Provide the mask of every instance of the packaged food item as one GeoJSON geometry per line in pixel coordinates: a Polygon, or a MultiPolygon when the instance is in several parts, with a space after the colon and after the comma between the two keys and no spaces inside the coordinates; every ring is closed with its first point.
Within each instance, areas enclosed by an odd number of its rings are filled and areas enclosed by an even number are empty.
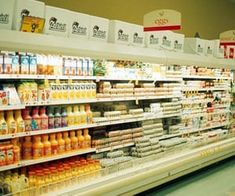
{"type": "Polygon", "coordinates": [[[68,132],[63,132],[63,138],[65,142],[65,151],[71,151],[71,140],[68,136],[68,132]]]}
{"type": "Polygon", "coordinates": [[[54,108],[52,107],[48,107],[48,127],[49,129],[53,129],[55,126],[54,112],[54,108]]]}
{"type": "Polygon", "coordinates": [[[84,129],[84,147],[86,148],[90,148],[91,146],[91,136],[89,134],[89,130],[88,129],[84,129]]]}
{"type": "Polygon", "coordinates": [[[0,107],[1,105],[4,106],[9,105],[9,95],[7,91],[0,90],[0,107]]]}
{"type": "Polygon", "coordinates": [[[12,55],[7,52],[5,52],[4,55],[3,66],[3,70],[4,74],[12,74],[12,55]]]}
{"type": "Polygon", "coordinates": [[[54,155],[58,154],[58,145],[59,145],[57,140],[56,139],[56,134],[50,134],[50,138],[51,148],[51,154],[54,155]]]}
{"type": "Polygon", "coordinates": [[[32,131],[32,118],[29,113],[30,113],[29,108],[25,108],[27,109],[22,110],[22,115],[25,125],[25,131],[32,131]]]}
{"type": "Polygon", "coordinates": [[[59,107],[55,107],[54,123],[54,128],[58,128],[61,127],[61,116],[60,111],[61,113],[61,108],[59,107]]]}
{"type": "Polygon", "coordinates": [[[28,52],[29,58],[29,74],[35,75],[36,73],[37,75],[37,59],[36,55],[29,53],[28,52]]]}
{"type": "Polygon", "coordinates": [[[25,132],[25,123],[21,115],[21,110],[16,110],[15,113],[15,118],[17,126],[17,132],[25,132]]]}
{"type": "Polygon", "coordinates": [[[10,133],[17,133],[17,125],[13,115],[13,111],[7,111],[6,120],[9,134],[10,133]]]}
{"type": "Polygon", "coordinates": [[[58,153],[60,154],[65,152],[65,142],[63,138],[62,137],[62,133],[57,133],[58,148],[58,153]]]}
{"type": "Polygon", "coordinates": [[[31,141],[31,137],[29,136],[28,136],[24,138],[23,147],[23,154],[22,152],[23,156],[23,159],[27,160],[32,159],[32,153],[33,145],[31,141]]]}
{"type": "Polygon", "coordinates": [[[71,146],[72,151],[73,150],[77,150],[78,148],[78,138],[76,136],[75,131],[70,131],[71,146]]]}
{"type": "Polygon", "coordinates": [[[41,141],[41,136],[34,136],[33,139],[34,137],[33,147],[32,145],[33,149],[32,154],[33,159],[35,159],[42,158],[44,154],[43,155],[44,146],[42,142],[41,141]]]}
{"type": "Polygon", "coordinates": [[[85,139],[83,135],[82,134],[82,130],[78,130],[77,132],[78,142],[78,148],[81,149],[85,147],[85,139]]]}
{"type": "Polygon", "coordinates": [[[39,109],[38,107],[34,107],[32,110],[32,130],[41,130],[41,119],[39,115],[39,109]]]}
{"type": "Polygon", "coordinates": [[[68,119],[67,112],[65,107],[62,107],[61,110],[61,127],[67,127],[68,125],[68,119]]]}
{"type": "Polygon", "coordinates": [[[15,87],[14,84],[3,84],[2,87],[3,85],[3,89],[9,96],[9,105],[20,105],[21,103],[21,102],[15,87]]]}
{"type": "Polygon", "coordinates": [[[51,156],[52,152],[51,146],[51,142],[47,139],[49,139],[49,136],[45,134],[45,135],[42,136],[43,140],[43,144],[44,148],[43,151],[44,149],[43,154],[45,156],[51,156]]]}
{"type": "Polygon", "coordinates": [[[18,54],[14,53],[13,52],[11,57],[12,59],[12,64],[11,62],[12,66],[12,73],[15,74],[20,74],[20,69],[19,58],[18,54]]]}
{"type": "Polygon", "coordinates": [[[48,117],[46,113],[46,109],[47,108],[44,107],[40,108],[39,112],[41,120],[41,129],[44,130],[48,129],[48,123],[49,125],[48,121],[48,117]]]}
{"type": "Polygon", "coordinates": [[[8,133],[8,128],[7,123],[4,117],[4,112],[2,111],[0,111],[0,135],[3,135],[8,133]]]}
{"type": "Polygon", "coordinates": [[[29,74],[29,56],[24,53],[20,52],[22,53],[19,53],[20,57],[20,73],[23,74],[29,74]]]}

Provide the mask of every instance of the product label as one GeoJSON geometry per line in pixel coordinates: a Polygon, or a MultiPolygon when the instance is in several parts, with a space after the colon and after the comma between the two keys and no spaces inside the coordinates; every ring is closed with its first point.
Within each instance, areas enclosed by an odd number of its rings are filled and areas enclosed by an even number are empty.
{"type": "Polygon", "coordinates": [[[63,127],[67,127],[68,123],[67,121],[67,117],[61,117],[61,126],[63,127]]]}
{"type": "Polygon", "coordinates": [[[83,60],[81,59],[80,58],[77,62],[77,75],[81,76],[82,74],[83,60]]]}
{"type": "Polygon", "coordinates": [[[209,46],[207,49],[207,54],[212,55],[213,51],[209,46]]]}
{"type": "Polygon", "coordinates": [[[58,128],[61,127],[61,117],[55,117],[54,120],[54,128],[58,128]]]}
{"type": "Polygon", "coordinates": [[[133,39],[133,43],[138,44],[142,44],[144,39],[144,38],[139,36],[137,32],[135,34],[134,32],[133,39]]]}
{"type": "Polygon", "coordinates": [[[202,49],[200,45],[198,45],[197,50],[198,53],[203,53],[203,47],[202,49]]]}
{"type": "Polygon", "coordinates": [[[59,154],[60,153],[65,151],[65,146],[63,145],[59,145],[58,150],[59,154]]]}
{"type": "Polygon", "coordinates": [[[178,43],[177,39],[174,43],[174,49],[181,50],[183,47],[184,46],[180,43],[178,43]]]}
{"type": "Polygon", "coordinates": [[[70,143],[65,145],[65,149],[66,151],[70,151],[71,149],[71,144],[70,143]]]}
{"type": "Polygon", "coordinates": [[[49,30],[61,32],[66,32],[66,24],[64,23],[59,22],[57,18],[55,17],[51,17],[49,21],[49,30]]]}
{"type": "Polygon", "coordinates": [[[51,145],[51,154],[54,155],[58,154],[58,145],[51,145]]]}
{"type": "Polygon", "coordinates": [[[159,42],[159,38],[155,38],[154,35],[150,35],[149,40],[149,44],[153,45],[157,45],[159,42]]]}
{"type": "Polygon", "coordinates": [[[91,147],[91,141],[89,140],[88,140],[84,141],[85,148],[86,147],[91,147]]]}
{"type": "Polygon", "coordinates": [[[79,140],[78,145],[79,150],[80,148],[84,148],[84,141],[80,141],[79,140]]]}
{"type": "Polygon", "coordinates": [[[117,40],[121,41],[128,42],[129,38],[129,35],[124,33],[125,32],[121,29],[120,28],[118,32],[118,36],[117,40]]]}
{"type": "Polygon", "coordinates": [[[52,151],[51,147],[44,147],[44,155],[46,156],[50,156],[52,151]]]}
{"type": "Polygon", "coordinates": [[[6,122],[2,122],[0,125],[0,132],[1,136],[2,134],[6,134],[8,130],[6,122]]]}
{"type": "Polygon", "coordinates": [[[32,119],[32,130],[40,130],[41,128],[41,119],[32,119]]]}
{"type": "Polygon", "coordinates": [[[24,121],[20,121],[18,124],[18,130],[16,131],[20,132],[24,132],[25,130],[25,125],[24,121]]]}
{"type": "Polygon", "coordinates": [[[20,70],[19,61],[19,57],[17,55],[13,55],[12,58],[12,64],[11,62],[12,66],[12,72],[15,74],[19,74],[20,70]]]}
{"type": "Polygon", "coordinates": [[[78,149],[78,142],[73,142],[72,140],[71,145],[71,149],[74,150],[78,149]]]}
{"type": "Polygon", "coordinates": [[[48,119],[46,118],[42,118],[41,121],[41,129],[43,130],[48,129],[48,119]]]}
{"type": "Polygon", "coordinates": [[[9,14],[7,14],[1,13],[0,16],[0,24],[8,24],[9,22],[9,14]]]}
{"type": "Polygon", "coordinates": [[[83,36],[87,35],[87,28],[86,27],[82,27],[79,23],[80,22],[75,22],[77,21],[73,22],[72,27],[72,34],[82,35],[83,36]]]}
{"type": "Polygon", "coordinates": [[[9,133],[16,133],[17,129],[16,123],[15,122],[11,122],[9,126],[9,133]]]}
{"type": "Polygon", "coordinates": [[[171,41],[167,40],[167,37],[165,35],[162,40],[162,45],[169,47],[170,47],[171,43],[171,41]]]}
{"type": "Polygon", "coordinates": [[[101,30],[99,26],[97,25],[96,24],[93,28],[93,32],[92,37],[103,39],[107,38],[106,37],[106,33],[107,35],[106,31],[101,30]]]}
{"type": "Polygon", "coordinates": [[[21,58],[21,73],[24,74],[28,74],[29,72],[29,57],[25,55],[22,55],[21,58]]]}
{"type": "Polygon", "coordinates": [[[12,72],[12,58],[9,56],[4,56],[4,73],[7,74],[11,74],[12,72]]]}
{"type": "Polygon", "coordinates": [[[30,148],[23,148],[23,155],[24,159],[30,159],[32,155],[32,149],[30,148]]]}
{"type": "Polygon", "coordinates": [[[25,124],[25,131],[32,131],[32,129],[31,120],[24,120],[25,124]]]}
{"type": "Polygon", "coordinates": [[[40,149],[33,149],[33,157],[38,158],[43,156],[43,151],[40,147],[40,149]]]}
{"type": "Polygon", "coordinates": [[[0,164],[5,162],[6,158],[6,155],[4,150],[0,150],[0,164]]]}
{"type": "Polygon", "coordinates": [[[37,72],[37,60],[36,56],[31,56],[29,60],[30,68],[29,66],[30,70],[30,74],[36,74],[37,72]]]}
{"type": "Polygon", "coordinates": [[[13,162],[13,157],[14,159],[13,155],[13,151],[14,150],[10,149],[8,150],[7,151],[7,162],[13,162]]]}

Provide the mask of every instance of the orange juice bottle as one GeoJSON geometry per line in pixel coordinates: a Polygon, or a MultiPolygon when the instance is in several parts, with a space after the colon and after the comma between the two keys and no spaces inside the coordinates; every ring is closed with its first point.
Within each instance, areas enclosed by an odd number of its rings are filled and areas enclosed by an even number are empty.
{"type": "Polygon", "coordinates": [[[72,107],[70,106],[68,106],[67,109],[67,114],[68,126],[74,126],[74,115],[72,111],[72,107]]]}
{"type": "Polygon", "coordinates": [[[13,111],[7,111],[7,115],[6,120],[8,128],[9,133],[16,133],[17,131],[17,125],[15,120],[13,116],[13,111]]]}
{"type": "Polygon", "coordinates": [[[24,120],[25,126],[25,131],[32,131],[32,117],[28,114],[30,113],[28,108],[27,108],[23,110],[22,111],[22,116],[24,120]]]}
{"type": "Polygon", "coordinates": [[[86,148],[90,148],[91,146],[91,136],[89,134],[89,130],[88,129],[84,129],[84,147],[86,148]]]}
{"type": "Polygon", "coordinates": [[[90,105],[86,105],[86,110],[87,118],[87,122],[88,124],[92,124],[93,120],[93,116],[91,110],[90,105]]]}
{"type": "Polygon", "coordinates": [[[43,152],[44,146],[42,142],[41,141],[41,136],[34,136],[33,139],[34,137],[33,148],[33,159],[35,159],[43,157],[43,152]]]}
{"type": "Polygon", "coordinates": [[[81,124],[81,115],[79,111],[78,105],[76,105],[73,107],[74,121],[74,125],[78,125],[81,124]]]}
{"type": "Polygon", "coordinates": [[[28,137],[25,137],[25,140],[23,144],[23,159],[29,160],[27,159],[32,159],[32,151],[33,145],[31,141],[31,137],[30,136],[26,136],[28,137]]]}
{"type": "Polygon", "coordinates": [[[70,131],[71,146],[72,151],[73,150],[77,150],[78,148],[78,138],[76,136],[75,131],[70,131]]]}
{"type": "Polygon", "coordinates": [[[0,111],[0,135],[7,134],[8,132],[8,127],[4,117],[4,112],[2,111],[0,111]]]}
{"type": "Polygon", "coordinates": [[[57,133],[58,148],[58,153],[64,153],[65,149],[65,142],[63,138],[62,137],[62,133],[57,133]]]}
{"type": "Polygon", "coordinates": [[[50,134],[50,138],[51,148],[51,154],[54,155],[58,154],[58,141],[56,139],[56,134],[50,134]]]}
{"type": "Polygon", "coordinates": [[[63,132],[63,138],[65,142],[65,151],[71,151],[71,140],[68,136],[68,132],[63,132]]]}
{"type": "Polygon", "coordinates": [[[45,135],[42,136],[43,139],[44,153],[43,152],[44,156],[51,156],[52,152],[51,147],[51,143],[49,140],[48,142],[49,136],[45,134],[45,135]]]}
{"type": "Polygon", "coordinates": [[[25,132],[25,123],[21,115],[21,110],[16,110],[15,113],[15,118],[17,125],[17,131],[20,132],[25,132]]]}
{"type": "Polygon", "coordinates": [[[39,111],[38,107],[34,107],[36,108],[33,108],[32,113],[32,129],[35,130],[41,130],[41,118],[38,113],[39,113],[39,111]]]}
{"type": "Polygon", "coordinates": [[[11,144],[12,142],[13,148],[13,152],[14,156],[13,160],[14,158],[14,163],[18,163],[20,160],[20,147],[19,147],[17,139],[12,139],[11,144]]]}
{"type": "Polygon", "coordinates": [[[81,119],[81,124],[87,124],[87,112],[86,114],[84,105],[80,105],[80,109],[81,119]]]}
{"type": "Polygon", "coordinates": [[[79,149],[84,148],[84,138],[82,134],[82,130],[78,130],[77,132],[78,142],[78,147],[79,149]]]}

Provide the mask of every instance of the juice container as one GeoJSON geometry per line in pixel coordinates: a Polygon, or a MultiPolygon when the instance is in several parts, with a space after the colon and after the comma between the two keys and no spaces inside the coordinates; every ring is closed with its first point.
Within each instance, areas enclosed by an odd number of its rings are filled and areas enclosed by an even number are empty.
{"type": "Polygon", "coordinates": [[[61,127],[67,127],[68,125],[68,121],[67,112],[65,107],[62,107],[61,112],[61,127]]]}
{"type": "Polygon", "coordinates": [[[29,108],[25,108],[27,109],[22,110],[22,115],[25,125],[25,131],[32,131],[32,118],[29,114],[29,108]]]}
{"type": "Polygon", "coordinates": [[[87,118],[87,122],[88,124],[92,124],[93,122],[93,117],[90,107],[90,105],[86,105],[86,110],[87,118]]]}
{"type": "Polygon", "coordinates": [[[47,135],[43,135],[42,137],[43,139],[44,153],[43,152],[44,156],[51,156],[52,152],[51,143],[52,142],[48,141],[49,136],[47,135]]]}
{"type": "Polygon", "coordinates": [[[78,148],[78,138],[76,136],[75,131],[70,131],[71,146],[72,151],[73,150],[77,150],[78,148]]]}
{"type": "Polygon", "coordinates": [[[14,53],[11,58],[12,60],[11,65],[12,63],[11,67],[12,65],[12,73],[15,74],[20,74],[20,69],[19,60],[19,56],[14,53]]]}
{"type": "Polygon", "coordinates": [[[38,101],[38,86],[36,82],[31,82],[30,81],[29,86],[31,93],[30,103],[35,103],[35,105],[38,101]]]}
{"type": "Polygon", "coordinates": [[[48,127],[49,129],[53,129],[54,127],[54,108],[53,107],[49,107],[48,110],[48,127]]]}
{"type": "Polygon", "coordinates": [[[88,129],[84,129],[84,147],[86,148],[90,148],[91,146],[91,136],[89,134],[89,130],[88,129]]]}
{"type": "Polygon", "coordinates": [[[13,147],[13,146],[14,145],[10,144],[5,146],[6,154],[6,164],[13,164],[14,160],[13,147]]]}
{"type": "Polygon", "coordinates": [[[36,173],[37,172],[31,171],[28,172],[29,176],[28,178],[29,180],[29,187],[34,187],[36,182],[36,175],[35,177],[36,173]]]}
{"type": "Polygon", "coordinates": [[[76,70],[77,65],[75,64],[77,64],[77,60],[76,59],[72,59],[71,62],[71,66],[70,70],[71,68],[70,72],[71,70],[71,75],[76,76],[77,74],[77,68],[76,70]]]}
{"type": "Polygon", "coordinates": [[[82,76],[82,70],[83,60],[81,59],[77,59],[77,74],[78,76],[82,76]]]}
{"type": "Polygon", "coordinates": [[[32,54],[28,54],[29,56],[29,73],[33,75],[37,74],[37,59],[36,55],[32,54]]]}
{"type": "Polygon", "coordinates": [[[75,100],[76,99],[75,94],[76,94],[75,89],[75,85],[76,84],[72,83],[72,81],[69,81],[68,84],[68,96],[69,100],[75,100]]]}
{"type": "Polygon", "coordinates": [[[32,130],[41,130],[41,119],[38,113],[39,113],[39,111],[38,107],[34,107],[32,111],[32,130]]]}
{"type": "Polygon", "coordinates": [[[82,83],[80,83],[80,98],[82,99],[87,98],[87,94],[86,83],[84,82],[82,83]]]}
{"type": "Polygon", "coordinates": [[[51,148],[51,154],[54,155],[58,154],[58,141],[56,139],[56,134],[50,134],[50,138],[51,148]]]}
{"type": "Polygon", "coordinates": [[[17,125],[17,132],[25,132],[25,123],[21,115],[21,110],[16,110],[15,113],[15,118],[17,125]]]}
{"type": "Polygon", "coordinates": [[[3,68],[3,72],[6,74],[12,74],[12,55],[11,55],[7,53],[4,55],[4,58],[3,63],[4,61],[3,66],[4,64],[3,68]]]}
{"type": "Polygon", "coordinates": [[[61,84],[60,80],[57,79],[56,82],[56,100],[58,101],[63,100],[63,84],[61,84]]]}
{"type": "Polygon", "coordinates": [[[48,80],[45,80],[44,83],[40,83],[38,86],[38,102],[41,103],[46,103],[50,101],[50,98],[51,90],[49,86],[48,80]]]}
{"type": "Polygon", "coordinates": [[[92,82],[91,83],[91,98],[96,98],[96,83],[92,82]]]}
{"type": "Polygon", "coordinates": [[[91,89],[92,91],[91,84],[90,82],[86,82],[85,85],[86,93],[86,97],[90,99],[91,97],[92,99],[92,93],[91,89]]]}
{"type": "Polygon", "coordinates": [[[88,59],[83,59],[82,73],[83,76],[87,76],[88,74],[89,63],[88,59]]]}
{"type": "Polygon", "coordinates": [[[75,118],[73,113],[72,110],[72,106],[67,106],[67,112],[68,126],[74,126],[74,118],[75,118]]]}
{"type": "Polygon", "coordinates": [[[13,111],[7,111],[6,122],[7,122],[8,132],[11,133],[17,133],[17,125],[15,120],[13,116],[13,111]]]}
{"type": "Polygon", "coordinates": [[[61,113],[61,108],[59,107],[55,107],[54,123],[54,128],[58,128],[61,127],[61,116],[60,111],[61,113]]]}
{"type": "Polygon", "coordinates": [[[0,135],[7,134],[8,132],[8,127],[4,117],[4,112],[2,111],[0,111],[0,135]]]}
{"type": "Polygon", "coordinates": [[[58,94],[57,89],[57,84],[54,82],[50,82],[49,86],[50,84],[50,93],[51,91],[50,95],[52,96],[50,96],[52,101],[58,101],[58,96],[57,92],[58,94]]]}
{"type": "Polygon", "coordinates": [[[26,136],[25,139],[25,140],[23,144],[23,154],[22,152],[23,156],[23,159],[29,160],[27,159],[32,159],[32,153],[33,145],[31,141],[31,137],[30,136],[26,136]]]}
{"type": "Polygon", "coordinates": [[[87,124],[87,112],[86,114],[84,105],[80,105],[80,109],[81,119],[81,124],[87,124]]]}
{"type": "Polygon", "coordinates": [[[88,74],[89,76],[93,76],[94,72],[93,74],[94,68],[94,64],[93,60],[89,59],[89,67],[88,74]]]}
{"type": "Polygon", "coordinates": [[[84,144],[84,140],[85,140],[83,136],[82,135],[82,130],[78,130],[77,132],[78,144],[78,148],[81,149],[85,147],[84,144]]]}
{"type": "Polygon", "coordinates": [[[24,53],[20,53],[20,62],[21,74],[29,74],[29,56],[28,56],[24,53]]]}
{"type": "Polygon", "coordinates": [[[41,136],[34,136],[33,139],[34,137],[33,148],[33,154],[32,152],[33,156],[33,159],[35,159],[43,157],[43,153],[44,147],[43,143],[41,141],[41,136]]]}
{"type": "Polygon", "coordinates": [[[68,89],[69,91],[68,84],[66,82],[62,82],[64,83],[61,83],[62,93],[62,100],[67,101],[69,98],[69,94],[68,89]]]}
{"type": "Polygon", "coordinates": [[[74,83],[75,97],[76,101],[77,100],[82,98],[81,91],[81,83],[77,82],[75,83],[74,83]]]}
{"type": "Polygon", "coordinates": [[[78,125],[81,124],[81,115],[79,111],[78,105],[76,105],[73,107],[74,121],[74,125],[78,125]]]}
{"type": "Polygon", "coordinates": [[[63,138],[65,142],[65,151],[71,151],[71,140],[68,136],[68,132],[63,132],[63,138]]]}
{"type": "Polygon", "coordinates": [[[40,113],[41,123],[41,129],[43,130],[48,129],[48,116],[46,115],[46,111],[45,107],[41,107],[43,108],[40,108],[39,113],[40,113]]]}
{"type": "Polygon", "coordinates": [[[62,133],[57,133],[58,148],[58,153],[61,154],[59,153],[64,153],[65,151],[65,142],[63,138],[62,137],[62,133]]]}
{"type": "Polygon", "coordinates": [[[12,139],[11,144],[12,142],[13,148],[13,152],[14,156],[13,160],[14,158],[14,163],[18,163],[20,160],[20,146],[19,148],[17,139],[12,139]]]}

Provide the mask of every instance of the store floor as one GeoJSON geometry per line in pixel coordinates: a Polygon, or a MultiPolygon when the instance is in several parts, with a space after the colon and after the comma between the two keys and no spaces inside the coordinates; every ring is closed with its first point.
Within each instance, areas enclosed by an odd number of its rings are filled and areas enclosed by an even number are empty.
{"type": "Polygon", "coordinates": [[[174,181],[165,185],[155,188],[143,193],[138,195],[145,196],[202,196],[235,196],[235,157],[233,157],[224,161],[208,167],[196,173],[196,172],[192,174],[174,181]]]}

